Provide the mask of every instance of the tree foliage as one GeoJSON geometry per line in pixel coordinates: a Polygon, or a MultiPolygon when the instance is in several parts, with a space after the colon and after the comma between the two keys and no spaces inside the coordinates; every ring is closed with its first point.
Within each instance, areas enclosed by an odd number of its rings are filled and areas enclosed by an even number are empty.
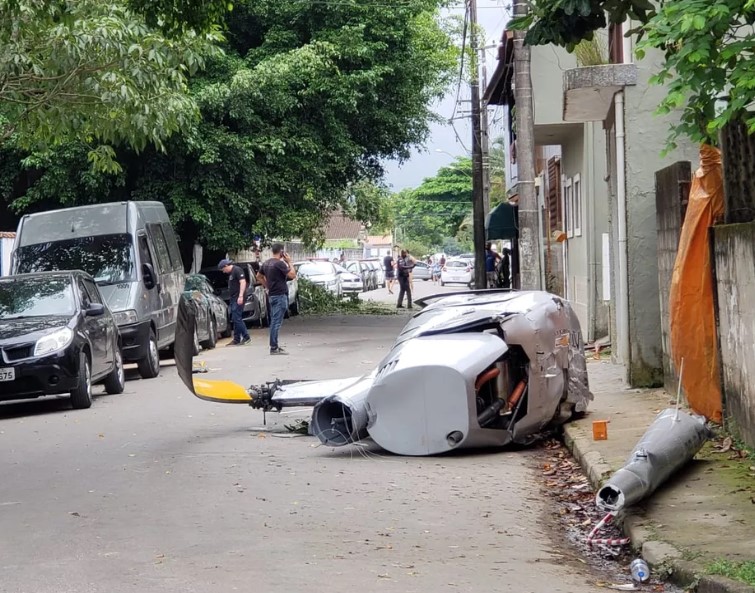
{"type": "MultiPolygon", "coordinates": [[[[333,2],[281,2],[270,0],[247,0],[236,3],[228,16],[224,54],[212,56],[203,72],[190,80],[192,97],[199,107],[202,118],[188,131],[167,141],[165,155],[150,147],[140,154],[120,148],[116,155],[124,170],[111,175],[87,171],[77,162],[86,147],[68,144],[51,155],[34,155],[26,161],[34,178],[15,206],[24,209],[119,199],[156,199],[165,202],[180,230],[212,248],[231,249],[246,247],[254,237],[301,238],[314,244],[320,239],[319,228],[332,210],[349,204],[360,181],[380,177],[382,159],[408,157],[410,147],[424,140],[433,117],[429,104],[442,94],[452,74],[457,51],[438,17],[439,0],[416,0],[410,3],[333,2]]],[[[354,203],[355,216],[373,219],[368,200],[354,203]]]]}
{"type": "Polygon", "coordinates": [[[148,26],[142,16],[132,11],[121,1],[84,0],[53,2],[46,0],[0,0],[0,142],[11,140],[21,148],[43,150],[75,139],[92,144],[88,158],[102,168],[115,168],[112,145],[126,143],[139,150],[151,143],[162,149],[167,137],[178,130],[187,129],[198,116],[197,104],[188,96],[187,76],[200,68],[220,37],[215,31],[199,34],[189,30],[171,38],[148,26]]]}
{"type": "Polygon", "coordinates": [[[662,115],[681,108],[680,122],[673,125],[669,146],[680,134],[696,141],[715,143],[718,131],[729,121],[744,117],[750,131],[755,133],[755,117],[746,111],[755,99],[755,30],[755,0],[667,0],[656,7],[647,0],[534,0],[531,16],[512,23],[515,28],[528,28],[526,40],[530,45],[553,43],[571,50],[581,40],[590,38],[595,30],[605,27],[607,14],[609,22],[619,23],[630,16],[638,25],[634,32],[642,38],[637,53],[641,59],[649,49],[660,50],[665,58],[660,69],[652,79],[653,83],[666,85],[668,92],[658,110],[662,115]]]}
{"type": "Polygon", "coordinates": [[[459,157],[451,165],[441,168],[435,176],[427,179],[417,188],[404,190],[394,195],[392,203],[393,215],[403,241],[412,240],[432,248],[439,248],[447,239],[456,237],[465,219],[472,210],[472,161],[466,157],[459,157]]]}

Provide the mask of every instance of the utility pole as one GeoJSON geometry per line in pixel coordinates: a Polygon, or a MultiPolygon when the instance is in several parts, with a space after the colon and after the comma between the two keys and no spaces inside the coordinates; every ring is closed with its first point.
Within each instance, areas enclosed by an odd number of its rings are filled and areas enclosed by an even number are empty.
{"type": "MultiPolygon", "coordinates": [[[[535,156],[533,98],[531,74],[531,49],[524,42],[526,31],[514,30],[514,94],[516,109],[516,147],[518,174],[519,202],[519,230],[520,278],[521,290],[541,290],[541,268],[539,239],[538,210],[535,183],[535,156]]],[[[526,16],[528,12],[527,0],[514,0],[514,17],[526,16]]]]}
{"type": "Polygon", "coordinates": [[[478,64],[479,60],[478,34],[477,27],[477,0],[469,0],[470,22],[470,51],[472,126],[473,196],[473,237],[475,256],[475,288],[487,288],[487,279],[485,261],[485,217],[482,143],[478,64]]]}
{"type": "MultiPolygon", "coordinates": [[[[481,127],[481,141],[483,176],[483,199],[484,217],[486,221],[491,208],[490,200],[491,178],[491,165],[489,147],[489,129],[487,105],[481,104],[481,117],[480,121],[481,127]]],[[[483,90],[487,88],[487,71],[485,55],[485,46],[481,49],[482,85],[483,90]]]]}

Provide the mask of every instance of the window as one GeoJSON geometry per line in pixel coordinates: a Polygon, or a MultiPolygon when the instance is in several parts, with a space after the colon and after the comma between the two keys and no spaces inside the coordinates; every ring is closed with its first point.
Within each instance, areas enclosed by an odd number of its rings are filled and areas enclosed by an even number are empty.
{"type": "Polygon", "coordinates": [[[572,179],[564,177],[563,186],[563,208],[565,228],[567,236],[567,238],[571,238],[574,232],[572,210],[573,199],[572,194],[572,179]]]}
{"type": "Polygon", "coordinates": [[[162,228],[160,224],[147,224],[147,229],[152,238],[156,253],[159,269],[159,273],[166,273],[171,271],[172,267],[168,250],[167,243],[164,236],[162,228]]]}
{"type": "Polygon", "coordinates": [[[84,284],[83,278],[78,278],[78,282],[77,282],[80,294],[81,304],[83,309],[85,310],[89,308],[92,301],[86,288],[84,284]]]}
{"type": "Polygon", "coordinates": [[[572,200],[573,230],[574,236],[582,236],[582,204],[581,181],[580,173],[574,176],[572,183],[572,200]]]}
{"type": "Polygon", "coordinates": [[[177,242],[176,237],[171,225],[168,223],[162,223],[162,227],[167,244],[169,254],[173,270],[179,271],[183,271],[183,264],[177,242]]]}
{"type": "Polygon", "coordinates": [[[58,270],[82,270],[88,273],[101,285],[114,284],[131,281],[134,277],[134,261],[131,237],[127,234],[113,234],[82,237],[24,246],[17,250],[18,273],[27,273],[58,270]]]}

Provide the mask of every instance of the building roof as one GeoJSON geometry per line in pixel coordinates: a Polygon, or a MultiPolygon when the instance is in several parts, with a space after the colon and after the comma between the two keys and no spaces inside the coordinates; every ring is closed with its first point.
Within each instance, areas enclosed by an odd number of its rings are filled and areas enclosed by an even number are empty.
{"type": "Polygon", "coordinates": [[[389,233],[389,235],[372,236],[372,235],[366,237],[366,243],[372,246],[376,246],[385,245],[392,246],[392,237],[389,233]]]}
{"type": "Polygon", "coordinates": [[[325,240],[335,240],[346,239],[357,240],[360,236],[362,229],[362,224],[358,221],[353,220],[347,217],[341,212],[336,212],[331,215],[325,231],[325,240]]]}
{"type": "Polygon", "coordinates": [[[513,98],[512,87],[514,50],[513,35],[512,31],[504,30],[501,41],[498,47],[498,63],[488,85],[483,94],[483,102],[486,104],[501,105],[509,104],[513,98]]]}

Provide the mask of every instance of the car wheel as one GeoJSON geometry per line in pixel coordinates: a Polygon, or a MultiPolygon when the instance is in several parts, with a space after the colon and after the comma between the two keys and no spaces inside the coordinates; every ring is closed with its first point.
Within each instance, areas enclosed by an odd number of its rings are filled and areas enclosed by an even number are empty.
{"type": "Polygon", "coordinates": [[[290,307],[290,313],[293,317],[294,316],[298,315],[300,312],[300,302],[298,292],[297,294],[294,301],[294,302],[290,307]]]}
{"type": "Polygon", "coordinates": [[[211,317],[210,319],[208,331],[208,339],[201,344],[203,348],[208,349],[214,349],[216,345],[217,341],[217,323],[214,317],[211,317]]]}
{"type": "Polygon", "coordinates": [[[441,279],[440,284],[440,286],[445,286],[444,280],[443,282],[441,279]]]}
{"type": "Polygon", "coordinates": [[[82,351],[80,355],[78,375],[78,384],[76,388],[70,392],[71,404],[74,409],[85,409],[91,407],[92,403],[92,390],[91,367],[90,361],[86,353],[82,351]]]}
{"type": "Polygon", "coordinates": [[[151,329],[149,335],[148,352],[146,357],[138,361],[138,369],[141,377],[145,379],[154,378],[158,376],[160,367],[159,360],[159,354],[158,347],[154,330],[151,329]]]}
{"type": "Polygon", "coordinates": [[[107,393],[113,395],[123,393],[125,386],[125,372],[123,366],[122,356],[119,348],[116,346],[114,354],[114,367],[110,373],[106,378],[104,382],[104,386],[107,393]]]}

